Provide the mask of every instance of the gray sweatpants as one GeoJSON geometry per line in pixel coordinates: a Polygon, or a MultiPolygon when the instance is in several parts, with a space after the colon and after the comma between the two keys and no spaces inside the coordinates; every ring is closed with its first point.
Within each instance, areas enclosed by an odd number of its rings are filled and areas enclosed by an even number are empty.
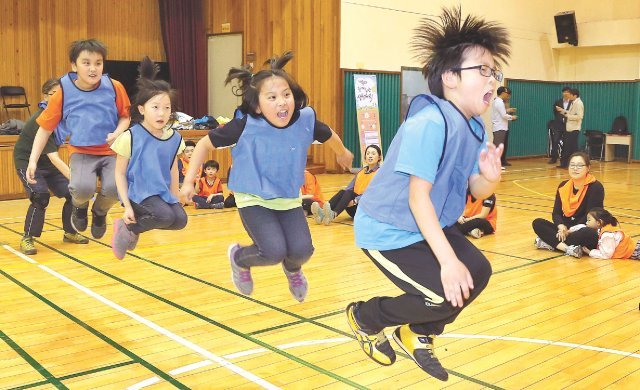
{"type": "Polygon", "coordinates": [[[97,178],[100,177],[100,191],[97,195],[93,205],[92,210],[96,215],[102,216],[106,215],[110,208],[118,201],[117,190],[115,182],[115,173],[116,155],[110,155],[104,156],[75,153],[70,156],[70,168],[71,176],[69,186],[69,190],[71,194],[73,205],[79,208],[88,208],[90,199],[93,197],[97,190],[97,178]]]}

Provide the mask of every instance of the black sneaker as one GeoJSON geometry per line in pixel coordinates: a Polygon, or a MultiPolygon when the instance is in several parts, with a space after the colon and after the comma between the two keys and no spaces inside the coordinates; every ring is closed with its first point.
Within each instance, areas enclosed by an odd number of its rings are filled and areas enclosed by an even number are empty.
{"type": "Polygon", "coordinates": [[[398,344],[417,364],[420,368],[430,375],[442,381],[448,381],[448,373],[443,367],[435,355],[434,350],[434,343],[435,335],[431,335],[427,336],[414,333],[407,324],[397,328],[393,334],[393,338],[398,344]]]}
{"type": "Polygon", "coordinates": [[[99,239],[103,237],[106,232],[106,216],[100,216],[92,212],[92,218],[91,233],[94,238],[99,239]]]}
{"type": "Polygon", "coordinates": [[[395,352],[391,346],[383,331],[376,333],[364,328],[357,322],[355,313],[362,302],[355,302],[349,304],[346,309],[347,322],[360,346],[366,355],[374,361],[382,365],[387,366],[392,365],[396,360],[396,356],[395,352]]]}
{"type": "Polygon", "coordinates": [[[89,208],[78,208],[80,207],[72,207],[71,222],[72,227],[78,232],[84,232],[87,228],[88,222],[87,213],[89,208]]]}

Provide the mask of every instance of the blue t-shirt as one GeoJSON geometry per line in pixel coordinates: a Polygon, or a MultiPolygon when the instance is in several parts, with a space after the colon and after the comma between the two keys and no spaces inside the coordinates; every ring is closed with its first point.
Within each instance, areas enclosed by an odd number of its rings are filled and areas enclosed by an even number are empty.
{"type": "Polygon", "coordinates": [[[412,221],[408,225],[415,222],[408,204],[409,178],[415,176],[434,184],[437,180],[440,188],[446,188],[457,193],[462,191],[460,205],[451,205],[442,201],[442,210],[438,210],[436,198],[448,198],[450,194],[434,193],[435,185],[430,194],[438,215],[441,227],[450,226],[453,214],[462,214],[468,179],[471,174],[478,173],[478,157],[481,150],[486,147],[483,141],[484,128],[477,118],[467,121],[457,116],[463,116],[450,102],[440,101],[442,111],[434,104],[420,110],[406,120],[396,135],[388,152],[385,162],[363,196],[354,220],[356,244],[362,248],[380,250],[390,250],[405,247],[425,239],[419,229],[403,227],[401,221],[412,221]],[[384,218],[375,218],[366,210],[378,210],[380,202],[393,202],[392,211],[394,221],[384,218]],[[463,165],[455,167],[456,175],[442,175],[442,166],[458,164],[447,160],[467,160],[463,165]],[[454,119],[448,121],[446,127],[443,113],[454,119]],[[467,158],[458,158],[463,153],[468,154],[467,158]],[[458,137],[471,137],[464,140],[458,137]]]}

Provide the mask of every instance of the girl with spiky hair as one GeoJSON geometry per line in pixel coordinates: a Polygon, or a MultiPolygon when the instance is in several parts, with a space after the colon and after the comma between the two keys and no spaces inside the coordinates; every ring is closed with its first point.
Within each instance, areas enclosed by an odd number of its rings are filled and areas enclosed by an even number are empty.
{"type": "Polygon", "coordinates": [[[325,142],[337,155],[337,162],[344,167],[350,167],[353,156],[345,147],[335,132],[327,125],[317,120],[313,109],[307,106],[307,94],[283,68],[294,55],[287,51],[282,57],[275,57],[267,61],[268,68],[253,74],[249,68],[233,68],[229,71],[226,83],[236,80],[239,84],[234,93],[242,98],[242,103],[236,112],[235,118],[223,127],[212,130],[197,143],[181,192],[189,200],[193,195],[193,182],[197,168],[206,158],[208,151],[218,148],[232,147],[233,169],[229,177],[228,188],[233,191],[242,223],[253,241],[252,245],[231,244],[228,251],[233,283],[242,294],[249,295],[253,292],[253,280],[251,276],[251,267],[281,264],[289,283],[289,289],[294,298],[302,303],[309,288],[301,267],[308,261],[314,250],[308,225],[301,204],[300,188],[303,184],[308,149],[313,141],[325,142]]]}
{"type": "Polygon", "coordinates": [[[444,9],[439,19],[425,19],[415,31],[413,46],[424,63],[423,73],[433,95],[419,95],[411,102],[406,119],[399,129],[387,153],[386,160],[360,200],[354,223],[356,243],[390,280],[405,293],[396,297],[374,297],[369,300],[351,303],[347,308],[348,323],[365,353],[381,365],[393,365],[396,355],[384,333],[385,327],[396,327],[393,337],[400,347],[427,373],[443,381],[448,380],[448,374],[434,354],[433,341],[487,285],[491,274],[491,267],[488,261],[454,225],[464,209],[467,187],[475,198],[484,199],[493,194],[501,178],[500,157],[504,148],[486,142],[484,126],[480,117],[489,107],[497,82],[502,81],[502,73],[496,68],[496,60],[504,61],[509,54],[509,40],[504,28],[473,16],[462,17],[460,8],[444,9]]]}
{"type": "Polygon", "coordinates": [[[187,216],[178,198],[178,172],[177,157],[185,148],[185,144],[181,136],[167,125],[173,113],[173,103],[176,93],[166,81],[155,79],[159,70],[158,65],[145,56],[139,67],[140,76],[137,82],[137,92],[132,106],[131,113],[134,125],[118,137],[111,147],[117,154],[115,177],[119,197],[125,209],[122,218],[115,221],[112,242],[113,253],[119,260],[125,257],[127,250],[134,250],[140,234],[153,229],[178,230],[186,226],[187,216]]]}

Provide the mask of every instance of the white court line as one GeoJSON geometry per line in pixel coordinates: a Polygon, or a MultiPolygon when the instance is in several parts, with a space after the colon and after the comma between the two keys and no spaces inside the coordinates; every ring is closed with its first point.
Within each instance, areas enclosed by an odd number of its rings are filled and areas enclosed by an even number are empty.
{"type": "Polygon", "coordinates": [[[185,347],[194,351],[202,355],[208,359],[267,389],[275,390],[280,388],[259,377],[252,373],[247,371],[193,343],[180,336],[177,335],[149,320],[107,299],[102,296],[49,268],[36,262],[36,261],[6,245],[2,245],[3,248],[19,257],[37,265],[39,268],[90,296],[120,312],[177,342],[185,347]]]}
{"type": "Polygon", "coordinates": [[[552,341],[548,340],[525,338],[506,336],[476,335],[458,334],[443,334],[437,337],[446,338],[480,339],[498,340],[511,341],[558,346],[602,352],[640,359],[640,354],[629,352],[585,345],[572,343],[552,341]]]}
{"type": "MultiPolygon", "coordinates": [[[[572,343],[560,342],[539,339],[523,338],[507,336],[477,335],[457,334],[442,334],[437,337],[444,338],[477,339],[499,340],[558,346],[602,352],[640,359],[640,354],[629,352],[572,343]]],[[[350,338],[334,338],[336,339],[314,340],[304,341],[287,344],[279,345],[276,348],[285,349],[301,346],[354,341],[350,338]]],[[[204,360],[169,371],[170,374],[175,375],[192,371],[214,364],[208,360],[204,360]]],[[[230,359],[256,354],[268,352],[268,350],[261,348],[224,355],[223,358],[230,359]]],[[[161,379],[157,377],[152,377],[127,388],[129,390],[138,390],[151,385],[159,383],[161,379]]]]}
{"type": "MultiPolygon", "coordinates": [[[[303,341],[285,344],[276,346],[276,348],[282,349],[286,349],[303,346],[323,344],[344,342],[353,341],[351,338],[333,338],[335,339],[313,340],[303,341]]],[[[209,360],[204,360],[169,371],[169,374],[176,375],[199,369],[213,364],[213,362],[209,360]]],[[[249,355],[269,352],[267,349],[261,348],[224,355],[223,358],[230,359],[247,356],[249,355]]],[[[151,385],[159,383],[161,379],[155,376],[154,376],[131,386],[126,389],[129,390],[138,390],[151,385]]]]}

